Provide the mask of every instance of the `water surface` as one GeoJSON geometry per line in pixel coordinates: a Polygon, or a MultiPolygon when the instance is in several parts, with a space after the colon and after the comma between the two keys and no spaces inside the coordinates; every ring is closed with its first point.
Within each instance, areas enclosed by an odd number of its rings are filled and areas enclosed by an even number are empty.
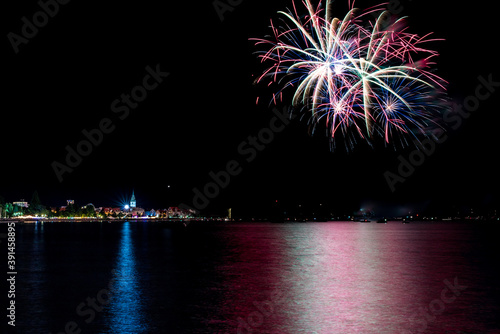
{"type": "Polygon", "coordinates": [[[500,323],[495,319],[500,310],[498,226],[494,225],[435,223],[417,223],[404,225],[396,222],[385,224],[366,224],[349,222],[272,224],[268,223],[234,223],[174,225],[166,222],[58,223],[17,224],[17,333],[63,333],[68,323],[85,333],[386,333],[500,333],[500,323]]]}

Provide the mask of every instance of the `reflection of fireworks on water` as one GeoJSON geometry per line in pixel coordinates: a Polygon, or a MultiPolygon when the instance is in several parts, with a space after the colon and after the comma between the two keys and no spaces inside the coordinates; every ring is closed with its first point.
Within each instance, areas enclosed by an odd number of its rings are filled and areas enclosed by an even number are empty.
{"type": "Polygon", "coordinates": [[[426,136],[430,126],[434,125],[442,100],[439,96],[444,90],[444,80],[428,71],[432,59],[438,53],[423,46],[432,40],[428,35],[421,37],[415,34],[408,33],[403,19],[392,20],[388,13],[377,7],[358,15],[357,10],[350,5],[350,10],[343,20],[331,17],[331,1],[327,0],[326,10],[314,9],[310,0],[303,0],[308,14],[301,20],[294,3],[293,12],[278,12],[284,16],[282,27],[277,27],[271,22],[273,36],[266,39],[256,39],[256,45],[263,44],[270,45],[270,49],[260,55],[262,62],[272,63],[256,81],[270,80],[269,85],[276,83],[281,87],[273,96],[273,103],[282,98],[283,90],[290,88],[294,89],[293,104],[310,111],[313,130],[321,120],[325,121],[333,142],[339,130],[351,148],[357,137],[369,141],[376,136],[382,136],[387,144],[398,138],[403,146],[408,144],[407,138],[426,136]],[[414,62],[414,57],[420,54],[426,55],[420,60],[414,62]],[[367,17],[376,14],[376,20],[370,21],[367,17]]]}

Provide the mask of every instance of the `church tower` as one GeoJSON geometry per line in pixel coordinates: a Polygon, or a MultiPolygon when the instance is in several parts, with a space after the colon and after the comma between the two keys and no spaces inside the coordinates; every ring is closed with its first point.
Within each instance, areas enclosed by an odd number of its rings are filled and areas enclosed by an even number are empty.
{"type": "Polygon", "coordinates": [[[135,195],[133,190],[132,196],[130,202],[130,208],[135,208],[136,206],[136,200],[135,195]]]}

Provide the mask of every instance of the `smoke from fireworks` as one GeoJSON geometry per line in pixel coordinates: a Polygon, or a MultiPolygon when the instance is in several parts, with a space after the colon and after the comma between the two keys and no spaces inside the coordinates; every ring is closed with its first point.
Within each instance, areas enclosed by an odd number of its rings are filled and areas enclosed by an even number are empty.
{"type": "Polygon", "coordinates": [[[332,1],[327,0],[326,9],[314,8],[309,0],[304,0],[303,4],[307,10],[306,15],[299,16],[295,4],[292,11],[278,13],[283,15],[282,24],[277,28],[271,20],[272,36],[265,39],[256,39],[256,45],[268,45],[269,49],[259,55],[263,63],[271,65],[255,81],[259,83],[269,79],[269,85],[276,84],[280,87],[274,94],[272,102],[277,103],[286,89],[293,89],[292,105],[310,111],[313,130],[323,121],[333,142],[340,132],[348,146],[353,147],[358,137],[370,143],[374,137],[382,136],[387,144],[398,139],[403,146],[408,145],[408,138],[417,139],[422,136],[427,136],[431,127],[436,125],[442,102],[441,95],[445,88],[445,80],[430,72],[433,57],[438,56],[437,52],[426,48],[426,43],[437,40],[429,38],[430,34],[421,37],[408,32],[403,18],[393,19],[390,14],[379,6],[361,13],[350,4],[348,13],[342,20],[332,17],[332,1]]]}

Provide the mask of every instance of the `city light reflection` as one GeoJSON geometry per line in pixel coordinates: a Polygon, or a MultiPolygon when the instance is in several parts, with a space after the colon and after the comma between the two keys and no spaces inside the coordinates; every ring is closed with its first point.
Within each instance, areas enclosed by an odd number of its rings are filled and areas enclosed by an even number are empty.
{"type": "Polygon", "coordinates": [[[111,317],[111,333],[146,333],[148,328],[144,320],[144,310],[141,295],[142,297],[140,282],[139,282],[134,251],[134,245],[131,234],[132,234],[130,223],[128,221],[123,223],[119,248],[119,252],[115,269],[113,273],[113,283],[111,287],[111,294],[112,298],[110,303],[109,310],[111,317]]]}

